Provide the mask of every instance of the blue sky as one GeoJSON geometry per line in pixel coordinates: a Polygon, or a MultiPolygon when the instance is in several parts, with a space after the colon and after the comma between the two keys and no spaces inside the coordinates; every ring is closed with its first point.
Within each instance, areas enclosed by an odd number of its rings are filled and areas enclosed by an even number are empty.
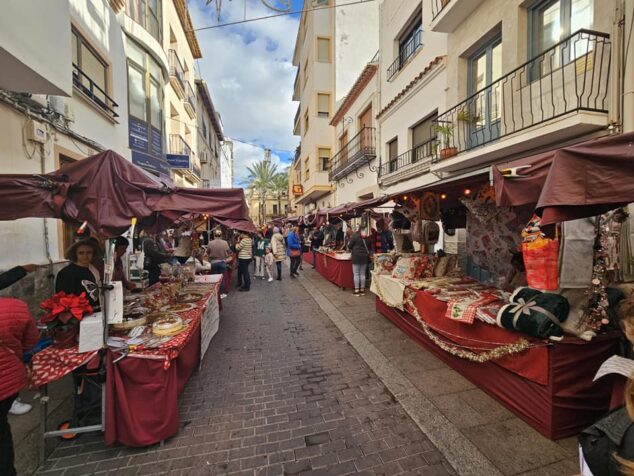
{"type": "MultiPolygon", "coordinates": [[[[203,56],[198,62],[198,70],[207,83],[215,105],[221,115],[226,135],[235,140],[234,186],[246,185],[247,166],[262,158],[264,148],[270,148],[275,162],[282,168],[290,163],[300,138],[292,135],[293,121],[297,106],[292,100],[292,90],[296,71],[291,62],[300,15],[292,15],[196,32],[203,56]]],[[[205,0],[189,0],[188,4],[195,29],[218,24],[216,16],[216,0],[207,5],[205,0]]],[[[244,15],[244,0],[222,0],[222,23],[242,20],[244,15]]],[[[247,19],[274,14],[260,0],[247,0],[247,19]]],[[[293,10],[301,10],[304,0],[293,0],[293,10]]],[[[270,4],[275,5],[277,0],[266,0],[270,4]]]]}

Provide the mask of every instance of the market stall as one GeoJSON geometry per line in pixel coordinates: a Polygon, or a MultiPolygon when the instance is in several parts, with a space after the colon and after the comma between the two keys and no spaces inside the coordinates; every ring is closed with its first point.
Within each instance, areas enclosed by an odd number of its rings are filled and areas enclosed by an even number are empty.
{"type": "MultiPolygon", "coordinates": [[[[350,253],[342,252],[318,251],[316,254],[316,263],[315,265],[316,271],[326,279],[342,289],[353,289],[354,285],[352,267],[352,263],[350,253]]],[[[305,257],[311,253],[305,253],[305,257]]]]}
{"type": "Polygon", "coordinates": [[[59,342],[34,356],[34,387],[42,386],[71,372],[76,385],[88,382],[98,387],[93,399],[102,409],[96,421],[90,424],[75,423],[59,431],[46,431],[46,397],[43,401],[43,438],[103,430],[108,443],[119,442],[133,446],[142,446],[160,441],[178,431],[177,399],[191,373],[199,363],[219,325],[219,298],[220,276],[203,278],[204,282],[188,283],[186,288],[178,288],[193,278],[193,271],[186,274],[187,268],[176,267],[177,276],[167,277],[164,283],[145,290],[120,309],[121,296],[110,279],[113,265],[114,237],[140,229],[151,233],[163,230],[175,223],[180,225],[198,215],[206,215],[227,226],[248,230],[255,229],[248,216],[248,210],[242,189],[198,190],[169,187],[112,151],[107,151],[62,167],[59,171],[41,175],[0,175],[0,192],[5,204],[0,213],[0,221],[31,217],[56,218],[88,228],[93,236],[105,237],[104,280],[96,288],[102,312],[90,316],[92,309],[85,303],[82,308],[70,308],[69,301],[82,301],[82,297],[58,293],[49,300],[49,322],[58,324],[62,315],[66,334],[79,332],[79,344],[63,345],[59,342]],[[82,330],[68,324],[81,321],[82,330]]]}
{"type": "Polygon", "coordinates": [[[616,321],[616,305],[624,295],[616,285],[623,275],[620,263],[627,265],[626,246],[618,245],[626,213],[615,209],[634,200],[634,191],[615,178],[618,189],[610,191],[604,179],[626,169],[625,162],[632,158],[627,146],[634,138],[624,135],[520,160],[494,167],[495,189],[490,185],[488,172],[440,182],[419,190],[409,190],[393,197],[402,213],[392,224],[407,222],[407,240],[398,242],[399,229],[394,231],[397,252],[376,256],[372,284],[377,310],[426,348],[551,440],[573,435],[597,420],[609,407],[614,379],[606,378],[594,381],[597,371],[606,359],[623,351],[623,336],[616,321]],[[444,252],[434,254],[425,243],[425,223],[439,221],[447,232],[444,252]],[[566,165],[573,186],[566,188],[562,167],[566,165]],[[587,177],[604,177],[595,183],[603,189],[598,191],[587,177]],[[559,221],[593,216],[586,221],[559,221]],[[534,209],[544,213],[544,217],[532,216],[534,209]],[[419,243],[416,252],[410,244],[419,243]]]}

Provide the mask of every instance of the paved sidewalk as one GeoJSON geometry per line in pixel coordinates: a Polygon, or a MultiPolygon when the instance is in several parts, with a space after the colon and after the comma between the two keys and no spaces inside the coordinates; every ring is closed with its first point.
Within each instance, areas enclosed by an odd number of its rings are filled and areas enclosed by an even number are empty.
{"type": "MultiPolygon", "coordinates": [[[[234,292],[223,302],[220,329],[207,353],[202,371],[193,375],[180,400],[182,428],[178,435],[159,446],[140,449],[106,448],[98,435],[85,435],[72,442],[63,442],[53,453],[42,475],[70,476],[84,474],[133,475],[155,474],[186,475],[341,475],[345,474],[386,475],[404,474],[429,476],[454,474],[452,467],[411,418],[302,285],[311,272],[298,279],[290,279],[287,270],[283,282],[255,281],[249,294],[234,292]]],[[[392,349],[395,355],[416,348],[406,344],[402,349],[392,349]]],[[[352,296],[340,294],[342,302],[353,300],[352,296]]],[[[358,306],[354,313],[369,313],[358,306]]]]}
{"type": "Polygon", "coordinates": [[[375,296],[369,292],[363,297],[352,297],[350,291],[342,291],[305,265],[301,282],[324,311],[335,323],[400,403],[460,475],[489,476],[496,474],[531,476],[569,476],[579,474],[576,438],[569,438],[555,442],[546,439],[509,411],[415,342],[375,310],[375,296]]]}

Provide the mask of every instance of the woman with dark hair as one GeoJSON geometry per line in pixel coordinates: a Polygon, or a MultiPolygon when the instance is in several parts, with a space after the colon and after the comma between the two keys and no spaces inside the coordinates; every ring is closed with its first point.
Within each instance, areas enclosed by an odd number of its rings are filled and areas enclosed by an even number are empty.
{"type": "Polygon", "coordinates": [[[72,262],[60,271],[57,275],[55,282],[55,292],[65,291],[68,294],[80,295],[84,291],[93,309],[100,309],[99,292],[99,287],[101,283],[98,271],[92,264],[93,257],[98,251],[93,241],[89,240],[81,240],[76,242],[67,250],[66,257],[72,262]]]}
{"type": "Polygon", "coordinates": [[[124,268],[122,258],[129,246],[129,240],[122,236],[118,236],[115,241],[115,253],[114,270],[112,276],[112,281],[121,281],[124,288],[131,290],[137,287],[127,279],[124,268]]]}

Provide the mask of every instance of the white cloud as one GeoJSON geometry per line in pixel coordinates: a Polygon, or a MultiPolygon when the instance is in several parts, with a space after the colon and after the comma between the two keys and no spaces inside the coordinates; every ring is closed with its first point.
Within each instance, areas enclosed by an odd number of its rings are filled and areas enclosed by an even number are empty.
{"type": "MultiPolygon", "coordinates": [[[[222,117],[227,135],[278,150],[293,150],[299,141],[292,133],[294,115],[297,107],[291,100],[296,70],[291,63],[298,23],[297,19],[288,15],[261,21],[196,32],[203,56],[199,63],[200,73],[209,86],[215,104],[222,117]]],[[[216,24],[215,3],[205,7],[204,0],[197,0],[189,5],[195,28],[216,24]]],[[[226,2],[222,3],[223,23],[243,20],[243,2],[226,2]]],[[[235,159],[236,179],[240,172],[237,162],[248,163],[255,152],[236,142],[235,159]]],[[[257,0],[248,0],[248,17],[257,17],[272,14],[257,0]]],[[[262,158],[261,148],[258,153],[262,158]]]]}
{"type": "MultiPolygon", "coordinates": [[[[248,177],[249,173],[246,167],[250,166],[264,158],[264,149],[258,146],[235,141],[234,144],[234,168],[233,187],[242,187],[248,185],[248,177]]],[[[272,153],[271,156],[271,162],[277,165],[280,172],[286,169],[286,165],[282,163],[281,159],[278,154],[272,153]]]]}

